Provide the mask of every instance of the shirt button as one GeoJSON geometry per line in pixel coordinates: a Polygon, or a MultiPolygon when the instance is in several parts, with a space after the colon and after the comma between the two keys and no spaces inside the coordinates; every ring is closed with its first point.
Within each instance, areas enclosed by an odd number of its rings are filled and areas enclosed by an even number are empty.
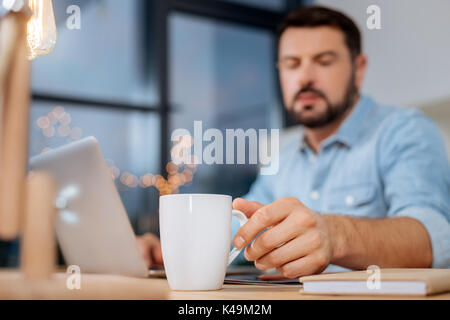
{"type": "Polygon", "coordinates": [[[318,200],[320,196],[320,195],[318,191],[312,191],[310,194],[310,198],[314,200],[318,200]]]}
{"type": "Polygon", "coordinates": [[[317,156],[313,155],[310,155],[309,158],[310,163],[314,163],[313,164],[317,162],[317,156]]]}
{"type": "Polygon", "coordinates": [[[354,200],[355,200],[353,196],[349,195],[348,195],[345,200],[345,203],[349,206],[353,205],[354,204],[354,200]]]}

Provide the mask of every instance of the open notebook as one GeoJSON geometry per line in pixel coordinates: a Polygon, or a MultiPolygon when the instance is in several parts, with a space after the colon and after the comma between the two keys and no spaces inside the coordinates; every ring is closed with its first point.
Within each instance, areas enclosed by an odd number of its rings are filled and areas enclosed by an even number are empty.
{"type": "Polygon", "coordinates": [[[299,281],[303,283],[303,293],[312,294],[363,294],[376,295],[380,294],[397,295],[418,295],[422,296],[450,291],[450,269],[379,269],[379,278],[376,274],[363,271],[359,271],[317,275],[301,277],[299,281]]]}

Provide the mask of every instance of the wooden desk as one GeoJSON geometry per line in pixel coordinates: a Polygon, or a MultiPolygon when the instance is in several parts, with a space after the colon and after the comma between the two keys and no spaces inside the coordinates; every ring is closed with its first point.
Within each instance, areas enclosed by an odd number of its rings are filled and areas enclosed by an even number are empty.
{"type": "Polygon", "coordinates": [[[93,300],[123,300],[127,299],[140,300],[145,300],[149,299],[162,300],[168,298],[169,288],[167,281],[160,279],[160,281],[152,281],[155,279],[144,279],[112,275],[86,274],[81,274],[80,283],[80,290],[74,289],[72,290],[68,289],[67,282],[69,275],[64,273],[54,273],[49,280],[26,280],[23,273],[21,273],[17,270],[2,270],[0,273],[0,299],[11,300],[26,300],[30,299],[49,300],[70,300],[74,299],[93,300]]]}
{"type": "MultiPolygon", "coordinates": [[[[169,299],[174,300],[366,300],[383,299],[396,300],[400,299],[429,300],[450,300],[450,292],[443,294],[425,297],[397,296],[355,296],[311,295],[300,293],[302,286],[286,285],[281,286],[241,285],[231,285],[225,284],[221,290],[213,291],[169,291],[169,299]]],[[[157,283],[167,281],[160,279],[153,279],[150,281],[157,283]]]]}
{"type": "Polygon", "coordinates": [[[190,300],[325,300],[330,299],[337,300],[356,299],[360,300],[375,299],[443,299],[450,300],[450,293],[425,297],[391,296],[329,296],[300,294],[301,286],[272,286],[250,285],[231,285],[225,284],[221,290],[211,291],[171,291],[166,279],[142,279],[108,275],[93,275],[85,274],[81,276],[81,290],[69,290],[66,286],[67,275],[63,273],[54,274],[51,280],[43,281],[25,281],[22,274],[16,271],[0,271],[0,299],[105,299],[151,299],[190,300]]]}

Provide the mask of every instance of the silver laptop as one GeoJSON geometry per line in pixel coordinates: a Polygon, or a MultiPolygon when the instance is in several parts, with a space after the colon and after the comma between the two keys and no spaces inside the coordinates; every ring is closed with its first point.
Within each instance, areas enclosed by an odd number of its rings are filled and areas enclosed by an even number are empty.
{"type": "Polygon", "coordinates": [[[107,273],[138,277],[147,277],[149,273],[136,241],[135,236],[109,170],[101,153],[97,140],[93,137],[88,137],[83,139],[31,158],[30,164],[32,171],[47,171],[55,180],[57,193],[55,201],[58,212],[55,221],[56,235],[64,257],[68,265],[78,265],[83,273],[107,273]]]}

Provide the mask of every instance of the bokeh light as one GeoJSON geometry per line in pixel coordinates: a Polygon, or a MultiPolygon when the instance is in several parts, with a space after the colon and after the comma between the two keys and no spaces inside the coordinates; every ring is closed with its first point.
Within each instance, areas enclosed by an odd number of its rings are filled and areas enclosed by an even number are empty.
{"type": "Polygon", "coordinates": [[[66,125],[60,125],[58,128],[58,134],[62,137],[66,137],[70,135],[71,131],[70,127],[66,125]]]}
{"type": "Polygon", "coordinates": [[[41,116],[43,117],[38,118],[36,122],[37,126],[42,129],[45,129],[49,127],[51,123],[49,117],[45,116],[41,116]]]}
{"type": "Polygon", "coordinates": [[[49,126],[49,127],[43,129],[42,131],[44,136],[48,137],[52,137],[54,136],[56,131],[54,127],[53,126],[49,126]]]}
{"type": "Polygon", "coordinates": [[[59,120],[59,121],[61,125],[65,125],[68,126],[71,122],[71,118],[70,114],[66,113],[64,113],[64,114],[59,120]]]}
{"type": "MultiPolygon", "coordinates": [[[[187,163],[176,164],[172,161],[168,162],[165,168],[167,175],[166,179],[160,174],[145,173],[140,178],[136,175],[127,171],[121,172],[120,168],[115,165],[113,160],[109,159],[104,159],[110,172],[112,179],[130,188],[134,188],[139,187],[144,188],[155,187],[158,191],[160,195],[178,193],[180,187],[192,182],[197,165],[195,156],[192,156],[187,163]]],[[[72,119],[70,114],[61,106],[57,106],[51,111],[36,120],[36,125],[42,130],[42,134],[48,138],[53,138],[57,133],[59,137],[77,140],[83,138],[83,130],[79,127],[75,126],[71,128],[72,119]]],[[[173,143],[171,150],[172,156],[176,149],[181,150],[180,157],[184,154],[181,153],[188,150],[194,143],[193,136],[186,135],[181,137],[173,143]],[[175,148],[175,146],[181,146],[181,148],[175,148]]],[[[42,153],[52,150],[50,147],[44,147],[41,152],[42,153]]]]}
{"type": "Polygon", "coordinates": [[[52,112],[54,116],[57,120],[59,120],[63,118],[65,114],[65,110],[64,109],[62,106],[56,106],[53,110],[52,112]]]}

